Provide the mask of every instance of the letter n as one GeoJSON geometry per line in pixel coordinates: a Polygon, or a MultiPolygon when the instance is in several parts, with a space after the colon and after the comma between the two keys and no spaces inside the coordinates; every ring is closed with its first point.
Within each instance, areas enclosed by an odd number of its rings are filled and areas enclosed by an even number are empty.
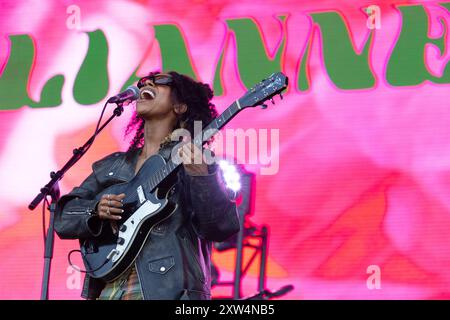
{"type": "Polygon", "coordinates": [[[375,78],[371,69],[369,62],[370,51],[372,43],[374,31],[370,29],[361,53],[357,53],[354,47],[350,33],[342,17],[336,12],[324,12],[311,14],[313,20],[319,27],[321,31],[323,56],[328,75],[332,81],[338,88],[347,90],[369,88],[375,86],[375,78]]]}

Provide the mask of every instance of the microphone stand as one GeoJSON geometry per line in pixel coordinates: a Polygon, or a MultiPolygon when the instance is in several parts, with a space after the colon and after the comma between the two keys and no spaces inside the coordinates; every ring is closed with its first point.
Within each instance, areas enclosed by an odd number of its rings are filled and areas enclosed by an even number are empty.
{"type": "Polygon", "coordinates": [[[44,187],[40,189],[40,193],[35,197],[28,207],[30,210],[34,210],[44,198],[51,195],[51,203],[48,208],[50,213],[49,226],[45,238],[44,269],[41,290],[41,300],[48,300],[49,294],[49,285],[51,265],[51,261],[53,257],[54,241],[54,216],[56,204],[60,197],[59,182],[67,171],[76,163],[80,160],[90,147],[99,133],[112,121],[112,119],[121,115],[123,111],[123,103],[119,102],[113,113],[110,117],[88,140],[84,145],[73,150],[73,155],[62,168],[56,172],[51,171],[50,175],[51,179],[44,187]]]}

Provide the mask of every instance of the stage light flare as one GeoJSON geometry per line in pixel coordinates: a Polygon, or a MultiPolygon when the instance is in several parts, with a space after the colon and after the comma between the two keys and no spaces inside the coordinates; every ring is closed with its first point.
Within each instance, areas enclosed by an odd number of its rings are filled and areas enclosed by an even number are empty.
{"type": "Polygon", "coordinates": [[[241,188],[240,175],[235,165],[225,160],[220,160],[219,162],[219,166],[222,172],[222,175],[224,179],[227,188],[233,190],[231,191],[238,192],[241,188]]]}

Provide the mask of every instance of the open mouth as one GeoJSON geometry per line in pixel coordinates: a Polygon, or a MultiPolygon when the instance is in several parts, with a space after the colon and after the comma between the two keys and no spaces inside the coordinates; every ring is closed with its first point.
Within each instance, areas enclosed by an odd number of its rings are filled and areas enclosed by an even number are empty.
{"type": "Polygon", "coordinates": [[[142,99],[148,99],[146,100],[154,99],[156,95],[155,92],[150,89],[146,89],[142,90],[140,95],[142,99]]]}

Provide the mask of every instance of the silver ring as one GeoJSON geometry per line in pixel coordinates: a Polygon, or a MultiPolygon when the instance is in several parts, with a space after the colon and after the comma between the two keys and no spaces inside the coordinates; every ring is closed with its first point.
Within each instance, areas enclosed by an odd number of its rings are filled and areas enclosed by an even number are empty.
{"type": "Polygon", "coordinates": [[[111,205],[111,200],[108,200],[108,207],[112,206],[111,205]]]}

